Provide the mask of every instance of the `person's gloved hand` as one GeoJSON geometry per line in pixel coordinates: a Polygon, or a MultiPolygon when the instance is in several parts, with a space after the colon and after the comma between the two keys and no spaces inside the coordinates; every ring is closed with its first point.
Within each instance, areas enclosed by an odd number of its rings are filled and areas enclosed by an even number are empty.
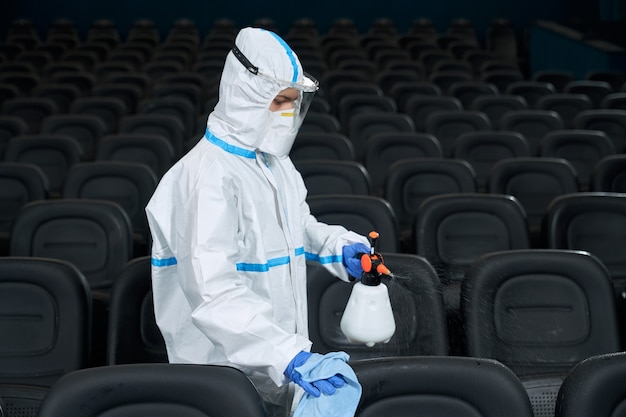
{"type": "Polygon", "coordinates": [[[353,244],[344,246],[342,249],[343,260],[343,264],[349,274],[355,278],[360,279],[363,273],[363,271],[360,258],[357,257],[357,254],[362,253],[370,253],[370,247],[362,243],[355,243],[353,244]]]}
{"type": "Polygon", "coordinates": [[[301,351],[291,361],[288,365],[284,373],[289,378],[295,383],[302,387],[305,392],[315,397],[319,397],[321,394],[330,395],[335,393],[336,389],[345,385],[345,381],[342,376],[338,374],[325,379],[309,382],[303,380],[301,375],[297,368],[303,365],[313,354],[309,352],[301,351]]]}

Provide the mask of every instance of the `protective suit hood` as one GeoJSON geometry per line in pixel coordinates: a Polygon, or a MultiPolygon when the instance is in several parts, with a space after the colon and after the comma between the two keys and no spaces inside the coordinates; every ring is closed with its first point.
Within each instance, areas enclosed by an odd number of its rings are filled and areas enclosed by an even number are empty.
{"type": "MultiPolygon", "coordinates": [[[[290,47],[277,35],[270,31],[257,28],[243,28],[237,36],[234,44],[247,59],[263,76],[256,75],[231,52],[227,56],[221,78],[219,90],[219,100],[213,112],[209,115],[207,127],[213,135],[230,144],[252,150],[258,150],[282,157],[287,155],[300,125],[294,122],[294,127],[287,132],[283,129],[275,130],[275,118],[269,108],[273,100],[280,91],[303,82],[305,78],[299,59],[290,47]]],[[[307,110],[299,108],[301,101],[299,100],[295,112],[307,110]]]]}

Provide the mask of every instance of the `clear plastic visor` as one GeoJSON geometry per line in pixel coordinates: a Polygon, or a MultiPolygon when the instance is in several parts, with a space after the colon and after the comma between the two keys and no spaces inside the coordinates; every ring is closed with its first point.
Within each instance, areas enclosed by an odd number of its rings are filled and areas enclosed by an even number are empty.
{"type": "Polygon", "coordinates": [[[299,91],[299,95],[297,99],[293,101],[293,108],[280,110],[278,112],[286,115],[293,116],[294,124],[293,126],[297,129],[299,129],[303,122],[306,115],[315,95],[315,91],[311,92],[299,91]]]}
{"type": "Polygon", "coordinates": [[[301,90],[299,99],[294,105],[296,112],[296,127],[299,129],[303,122],[306,115],[315,95],[316,90],[311,91],[307,91],[301,90]]]}
{"type": "Polygon", "coordinates": [[[319,84],[317,80],[313,77],[305,72],[303,75],[303,80],[300,82],[290,82],[283,80],[278,79],[262,73],[260,70],[255,75],[259,76],[271,82],[284,86],[284,88],[293,88],[303,92],[310,93],[315,93],[319,88],[319,84]]]}

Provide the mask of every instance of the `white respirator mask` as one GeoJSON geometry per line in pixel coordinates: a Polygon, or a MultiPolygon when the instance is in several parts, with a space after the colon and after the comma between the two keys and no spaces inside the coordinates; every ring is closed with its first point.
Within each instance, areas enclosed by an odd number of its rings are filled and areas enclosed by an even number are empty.
{"type": "Polygon", "coordinates": [[[279,157],[284,157],[288,155],[295,140],[299,128],[296,124],[296,113],[295,109],[286,109],[273,112],[269,111],[269,116],[270,120],[268,126],[268,130],[261,145],[262,151],[279,157]]]}

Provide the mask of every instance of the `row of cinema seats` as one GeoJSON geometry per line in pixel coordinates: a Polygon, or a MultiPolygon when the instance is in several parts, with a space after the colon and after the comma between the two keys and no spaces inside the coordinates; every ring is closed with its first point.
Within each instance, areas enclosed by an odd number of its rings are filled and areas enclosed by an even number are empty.
{"type": "MultiPolygon", "coordinates": [[[[494,162],[505,157],[561,157],[574,164],[583,188],[588,186],[589,172],[595,162],[601,157],[623,152],[626,141],[626,110],[590,110],[581,112],[576,118],[576,129],[565,129],[555,112],[540,110],[518,110],[506,112],[502,117],[508,128],[501,130],[492,130],[483,113],[441,109],[428,116],[429,129],[421,132],[416,130],[411,118],[406,114],[369,111],[352,117],[349,134],[342,133],[334,116],[323,113],[309,113],[296,141],[292,155],[293,159],[310,159],[315,158],[352,160],[362,163],[373,175],[374,193],[380,194],[385,173],[390,164],[402,158],[425,156],[466,160],[475,168],[480,187],[484,190],[487,171],[494,162]],[[391,146],[402,147],[403,154],[386,148],[391,146]],[[298,150],[303,146],[308,146],[305,151],[298,150]]],[[[175,161],[203,136],[204,130],[191,136],[184,135],[175,116],[156,114],[134,114],[121,117],[117,131],[113,133],[106,132],[98,116],[79,114],[51,115],[43,119],[43,132],[27,133],[27,122],[14,115],[1,114],[0,119],[0,155],[3,161],[19,162],[26,159],[25,153],[51,148],[48,152],[56,153],[57,164],[44,165],[36,160],[50,178],[52,192],[58,194],[64,174],[72,164],[97,160],[117,160],[146,163],[159,178],[175,161]]],[[[416,96],[420,105],[435,106],[432,98],[416,96]]],[[[93,103],[102,100],[97,98],[88,100],[93,103]]],[[[202,118],[204,127],[206,115],[202,118]]]]}
{"type": "MultiPolygon", "coordinates": [[[[603,239],[577,238],[558,238],[565,233],[544,222],[552,203],[557,197],[582,210],[593,209],[587,214],[595,219],[606,201],[621,201],[621,197],[610,193],[623,193],[623,155],[611,155],[601,160],[594,169],[592,193],[580,193],[571,166],[564,161],[545,158],[515,158],[503,160],[496,164],[489,179],[489,193],[479,193],[470,166],[459,160],[431,158],[400,160],[390,168],[384,196],[367,195],[368,173],[357,162],[341,161],[296,161],[310,190],[309,202],[314,213],[323,221],[343,224],[366,235],[372,227],[382,232],[381,246],[384,251],[427,254],[428,243],[415,220],[426,217],[431,209],[422,207],[425,200],[438,194],[474,193],[477,206],[500,200],[502,195],[511,196],[521,205],[515,221],[520,231],[529,234],[530,242],[514,243],[520,239],[503,239],[488,246],[499,249],[508,249],[518,245],[522,247],[584,249],[594,253],[607,263],[612,271],[618,271],[619,257],[611,253],[609,245],[598,244],[603,239]],[[361,212],[367,223],[354,221],[354,212],[361,212]]],[[[3,254],[24,255],[45,254],[52,247],[56,256],[61,253],[56,246],[42,244],[47,239],[74,239],[81,256],[62,255],[82,265],[89,265],[88,277],[96,287],[109,285],[113,271],[119,271],[120,266],[130,258],[148,254],[150,238],[143,208],[156,185],[157,179],[142,163],[102,162],[75,163],[64,182],[62,199],[48,198],[45,175],[30,164],[4,163],[0,165],[5,204],[3,210],[3,254]],[[78,237],[92,235],[96,242],[103,237],[79,227],[75,236],[59,234],[39,235],[40,245],[30,241],[36,234],[38,225],[23,212],[20,221],[16,218],[25,204],[30,202],[37,215],[75,217],[78,212],[84,213],[95,209],[72,209],[77,203],[75,198],[107,200],[118,205],[112,211],[122,211],[129,219],[115,220],[132,230],[130,248],[127,242],[126,227],[117,228],[117,251],[103,255],[108,245],[98,244],[91,248],[81,247],[78,237]],[[107,261],[91,262],[83,255],[90,250],[99,259],[107,261]],[[10,249],[12,234],[15,238],[14,248],[10,249]]],[[[615,218],[603,216],[612,221],[597,225],[597,231],[607,234],[622,223],[620,215],[615,218]]],[[[453,259],[443,264],[466,263],[466,259],[453,259]]],[[[439,264],[441,259],[430,256],[429,261],[439,264]]],[[[457,226],[457,233],[462,234],[464,228],[457,226]]],[[[577,236],[586,236],[582,230],[577,236]]]]}
{"type": "MultiPolygon", "coordinates": [[[[327,194],[369,196],[383,199],[391,205],[400,241],[407,242],[414,240],[413,224],[420,205],[427,198],[436,194],[453,193],[507,194],[518,199],[525,211],[533,247],[545,247],[546,243],[541,237],[542,221],[550,202],[560,195],[581,192],[624,192],[623,175],[626,166],[624,154],[615,154],[602,151],[604,135],[574,135],[555,132],[546,139],[555,154],[543,157],[513,156],[505,152],[510,148],[501,143],[502,136],[463,135],[467,151],[466,158],[444,158],[436,153],[437,143],[431,136],[415,134],[379,135],[372,140],[367,165],[349,159],[333,159],[333,155],[350,149],[347,142],[331,136],[334,143],[309,141],[304,135],[297,140],[291,155],[309,190],[309,199],[327,194]],[[489,157],[486,148],[500,156],[489,157]]],[[[133,257],[148,254],[150,238],[144,208],[160,178],[151,167],[169,159],[170,153],[159,153],[159,147],[143,147],[151,138],[132,136],[105,139],[101,145],[113,158],[83,162],[64,153],[61,144],[72,144],[71,140],[65,141],[20,139],[14,160],[0,162],[0,179],[3,185],[2,199],[5,203],[0,210],[0,253],[8,254],[10,236],[15,218],[24,204],[32,201],[83,198],[110,200],[121,205],[130,220],[133,233],[133,257]],[[119,154],[138,155],[135,160],[113,159],[119,154]]],[[[403,246],[391,250],[411,251],[403,246]]]]}
{"type": "MultiPolygon", "coordinates": [[[[436,195],[424,200],[417,210],[414,221],[410,252],[424,257],[435,269],[443,285],[445,306],[450,320],[449,325],[458,333],[457,317],[462,299],[460,290],[469,266],[481,256],[491,252],[525,249],[533,248],[527,225],[525,212],[517,199],[505,194],[452,193],[436,195]]],[[[622,251],[624,230],[626,226],[626,200],[621,193],[590,192],[566,194],[557,197],[551,202],[543,219],[541,233],[545,242],[544,249],[585,250],[599,258],[608,270],[614,286],[614,294],[623,318],[625,294],[622,251]]],[[[372,230],[380,231],[379,250],[386,252],[398,252],[399,241],[394,237],[393,210],[385,200],[369,196],[327,196],[309,197],[309,203],[314,214],[322,221],[333,224],[340,224],[362,233],[372,230]]]]}
{"type": "MultiPolygon", "coordinates": [[[[321,132],[342,134],[351,141],[355,152],[354,159],[364,162],[366,142],[376,133],[406,132],[429,133],[440,142],[442,156],[455,157],[459,147],[456,142],[462,133],[477,132],[521,133],[527,143],[529,156],[540,154],[541,142],[547,134],[554,131],[585,130],[602,131],[609,137],[614,152],[623,152],[626,133],[626,110],[622,108],[601,109],[583,108],[572,110],[572,106],[561,99],[563,109],[547,108],[529,109],[520,96],[482,95],[475,98],[476,107],[465,109],[455,97],[415,93],[408,99],[406,109],[399,110],[391,97],[355,93],[345,94],[340,103],[347,106],[339,116],[312,107],[302,128],[302,132],[321,132]]],[[[102,138],[118,134],[161,134],[171,147],[175,158],[179,157],[202,136],[210,107],[195,116],[188,99],[177,96],[186,86],[179,84],[164,85],[159,96],[150,95],[142,100],[137,111],[128,112],[120,97],[96,95],[71,100],[69,112],[57,112],[49,97],[24,97],[8,99],[3,103],[0,124],[2,157],[11,139],[27,136],[67,135],[79,142],[81,160],[92,160],[97,157],[98,146],[102,138]]],[[[352,89],[366,88],[359,85],[352,89]]]]}
{"type": "MultiPolygon", "coordinates": [[[[30,236],[37,230],[28,231],[35,226],[27,220],[19,220],[18,216],[27,203],[60,203],[49,207],[60,207],[54,216],[74,216],[78,221],[80,212],[87,213],[94,210],[77,208],[72,215],[70,205],[62,206],[63,202],[75,199],[100,200],[115,205],[110,211],[121,212],[113,216],[126,225],[107,234],[115,233],[122,249],[117,252],[109,254],[108,264],[112,264],[129,257],[141,256],[149,253],[150,245],[150,234],[144,208],[156,187],[158,180],[153,171],[145,164],[137,162],[111,161],[97,161],[77,163],[70,166],[64,175],[59,195],[52,194],[49,177],[38,166],[37,161],[53,170],[62,166],[62,159],[45,161],[56,155],[43,149],[25,152],[25,159],[21,162],[0,162],[0,181],[3,186],[2,197],[3,205],[0,211],[0,253],[6,256],[17,249],[10,247],[11,237],[30,236]],[[131,241],[129,249],[126,242],[129,232],[131,241]],[[118,259],[120,252],[125,255],[118,259]]],[[[107,278],[103,276],[92,281],[106,282],[107,278]]],[[[95,233],[85,230],[84,235],[89,236],[95,233]]],[[[92,248],[94,253],[106,248],[92,248]]],[[[91,266],[92,271],[101,267],[91,266]]]]}
{"type": "MultiPolygon", "coordinates": [[[[453,156],[456,138],[463,132],[501,130],[521,133],[528,142],[530,154],[536,156],[542,138],[549,131],[567,129],[602,130],[609,136],[617,153],[624,149],[624,106],[612,108],[592,108],[588,106],[577,106],[566,97],[546,96],[542,102],[549,102],[550,106],[530,109],[521,95],[480,94],[475,92],[474,106],[464,107],[457,97],[414,91],[415,86],[399,85],[399,91],[410,95],[404,108],[400,108],[392,97],[363,92],[372,86],[347,81],[338,86],[351,90],[341,97],[339,115],[323,109],[325,100],[319,97],[306,120],[302,131],[324,131],[344,134],[353,142],[358,160],[363,159],[363,147],[371,134],[383,131],[423,132],[432,134],[440,141],[444,156],[453,156]],[[358,119],[359,113],[376,114],[380,120],[358,119]]],[[[161,134],[170,142],[178,158],[204,131],[206,115],[212,108],[213,102],[196,111],[189,98],[181,97],[186,89],[200,89],[200,74],[177,74],[178,82],[172,76],[163,80],[158,90],[139,94],[131,100],[136,110],[132,110],[123,101],[130,90],[124,85],[108,85],[100,91],[70,100],[65,111],[58,111],[50,96],[40,97],[17,97],[4,100],[2,107],[2,148],[6,147],[8,141],[16,136],[47,134],[66,134],[78,141],[82,151],[81,160],[93,160],[98,142],[104,136],[120,133],[144,133],[161,134]],[[189,78],[185,83],[179,80],[185,77],[189,78]],[[160,120],[150,116],[165,116],[160,120]]],[[[472,83],[457,84],[465,90],[482,89],[483,85],[472,83]]],[[[625,92],[610,95],[617,99],[624,96],[625,92]]],[[[430,83],[419,82],[423,91],[430,83]]]]}
{"type": "MultiPolygon", "coordinates": [[[[253,417],[266,417],[265,409],[249,380],[239,371],[233,368],[213,366],[162,364],[133,364],[89,369],[71,372],[55,385],[41,407],[40,417],[55,417],[61,415],[71,415],[77,417],[95,417],[104,412],[161,415],[180,415],[193,409],[194,416],[242,415],[253,417]],[[123,382],[124,389],[109,390],[111,386],[119,386],[123,382]],[[78,404],[75,396],[87,399],[78,404]],[[103,390],[108,390],[107,395],[100,395],[103,390]]],[[[508,416],[531,417],[533,413],[523,388],[509,369],[494,360],[444,357],[407,357],[403,358],[383,358],[357,362],[352,365],[364,390],[355,415],[361,417],[382,415],[410,416],[417,410],[435,417],[463,414],[484,417],[508,416]]],[[[622,353],[593,356],[579,363],[566,378],[558,394],[555,417],[617,416],[623,414],[626,356],[622,353]]]]}
{"type": "MultiPolygon", "coordinates": [[[[239,415],[266,417],[265,408],[254,388],[244,374],[233,368],[215,366],[164,364],[132,364],[73,371],[62,378],[49,392],[38,416],[72,415],[78,417],[96,417],[102,411],[149,413],[153,415],[181,415],[191,409],[196,416],[239,415]],[[112,390],[105,396],[99,395],[102,391],[123,382],[125,390],[112,390]],[[76,395],[90,400],[76,404],[76,395]]],[[[432,357],[410,357],[406,358],[384,358],[354,363],[353,367],[365,390],[355,415],[365,417],[393,411],[398,415],[408,415],[416,410],[427,411],[433,416],[447,416],[451,413],[469,412],[473,415],[488,417],[502,415],[533,416],[528,399],[518,381],[510,371],[497,361],[479,359],[432,357]]],[[[618,415],[624,401],[622,390],[614,388],[623,386],[624,354],[595,355],[580,363],[568,376],[559,392],[556,417],[565,417],[618,415]],[[605,397],[611,400],[608,404],[602,401],[605,397]],[[600,391],[608,393],[597,395],[600,391]]],[[[12,411],[0,397],[0,416],[7,417],[12,411]]]]}
{"type": "MultiPolygon", "coordinates": [[[[408,160],[400,167],[409,173],[397,172],[398,181],[386,198],[363,194],[326,192],[342,180],[335,171],[349,167],[356,181],[344,180],[347,186],[355,187],[363,170],[350,164],[331,165],[335,172],[318,169],[303,173],[306,183],[322,186],[322,192],[310,195],[307,200],[313,214],[321,221],[331,224],[339,224],[364,235],[375,229],[381,234],[377,249],[386,252],[415,254],[426,257],[436,268],[443,281],[457,281],[470,263],[480,255],[490,251],[537,248],[583,250],[591,252],[605,263],[616,283],[618,295],[623,298],[623,261],[620,253],[626,221],[624,210],[626,203],[621,185],[625,158],[607,159],[615,166],[606,169],[605,182],[617,188],[600,191],[578,192],[569,167],[563,161],[531,160],[508,160],[500,162],[499,181],[490,180],[501,187],[489,193],[474,192],[466,164],[451,161],[431,160],[408,160]]],[[[64,188],[64,198],[45,198],[45,188],[34,180],[37,170],[29,164],[0,164],[1,179],[3,186],[3,255],[20,256],[44,256],[69,260],[79,267],[94,289],[109,288],[125,263],[134,258],[149,254],[150,238],[144,208],[157,182],[140,163],[92,163],[76,164],[64,188]]]]}
{"type": "MultiPolygon", "coordinates": [[[[391,166],[408,158],[429,158],[442,160],[443,165],[454,163],[445,159],[466,162],[473,173],[476,192],[488,191],[489,175],[496,164],[506,158],[517,158],[519,162],[538,157],[546,158],[545,164],[549,165],[548,158],[559,158],[570,164],[573,169],[569,176],[575,176],[575,191],[591,190],[592,172],[601,159],[619,155],[612,138],[626,137],[626,110],[621,134],[619,121],[615,119],[615,130],[609,135],[594,129],[570,130],[550,130],[546,127],[536,155],[530,152],[526,135],[513,131],[477,131],[459,132],[454,153],[446,157],[442,150],[441,142],[436,135],[406,131],[397,131],[383,115],[363,114],[363,132],[372,127],[375,131],[361,149],[352,141],[337,133],[301,132],[295,142],[291,157],[298,163],[308,161],[309,173],[319,169],[322,174],[326,168],[318,160],[314,165],[310,159],[332,159],[360,163],[369,175],[370,189],[366,191],[373,195],[385,197],[392,192],[394,185],[390,181],[391,166]],[[360,149],[362,156],[357,159],[355,149],[360,149]]],[[[155,133],[139,132],[143,128],[152,129],[152,123],[166,120],[158,115],[135,115],[124,118],[124,123],[139,129],[101,137],[93,150],[96,159],[85,160],[82,147],[70,136],[71,132],[13,136],[4,149],[3,161],[9,163],[29,163],[38,166],[47,178],[47,196],[55,198],[67,194],[67,177],[79,164],[84,171],[86,163],[113,161],[145,164],[150,172],[142,173],[142,177],[155,177],[144,181],[147,193],[151,187],[181,154],[183,143],[179,142],[181,150],[175,152],[166,139],[155,133]]],[[[337,187],[329,187],[328,193],[342,193],[337,187]]],[[[71,129],[71,118],[64,118],[66,128],[71,129]]],[[[605,120],[597,123],[611,124],[605,120]]],[[[449,114],[451,124],[454,116],[449,114]]]]}
{"type": "MultiPolygon", "coordinates": [[[[625,361],[619,339],[618,321],[610,275],[598,258],[586,252],[565,250],[512,250],[484,254],[469,267],[462,287],[463,353],[452,354],[449,343],[452,335],[447,325],[442,285],[433,266],[422,256],[383,252],[384,259],[397,278],[383,281],[388,287],[397,329],[389,343],[369,347],[348,342],[339,329],[339,321],[353,284],[338,281],[317,263],[308,263],[309,323],[314,352],[344,350],[351,355],[350,361],[365,388],[358,415],[381,415],[397,406],[405,416],[419,407],[441,416],[473,407],[477,416],[498,416],[513,407],[506,415],[567,416],[557,403],[558,392],[584,389],[569,387],[568,376],[600,355],[614,366],[625,361]],[[373,404],[387,397],[389,403],[373,404]],[[432,394],[441,398],[433,404],[432,394]]],[[[66,415],[95,417],[102,409],[136,401],[153,408],[155,402],[204,401],[205,395],[181,395],[187,385],[172,383],[190,372],[189,381],[210,377],[203,389],[214,389],[212,373],[238,381],[237,372],[192,366],[183,371],[171,366],[145,366],[167,362],[164,345],[154,319],[150,282],[150,258],[142,257],[129,262],[115,282],[110,295],[106,363],[94,365],[90,360],[92,321],[92,292],[83,274],[68,261],[34,257],[0,257],[0,293],[3,316],[0,367],[0,395],[9,411],[8,416],[35,416],[43,400],[40,416],[66,415]],[[117,387],[100,396],[88,394],[102,390],[102,386],[117,387]],[[131,400],[140,383],[146,384],[138,399],[131,400]],[[171,393],[161,395],[159,385],[166,381],[171,393]]],[[[614,384],[610,393],[590,391],[578,405],[593,410],[599,400],[606,409],[608,394],[624,402],[624,384],[614,384]]],[[[228,395],[210,404],[234,407],[228,395]]],[[[586,374],[585,389],[596,380],[586,374]]],[[[258,399],[246,404],[258,404],[258,399]]]]}
{"type": "MultiPolygon", "coordinates": [[[[623,175],[625,157],[614,155],[602,160],[594,171],[592,192],[579,192],[572,168],[565,161],[542,158],[516,158],[499,161],[489,178],[490,193],[477,192],[471,169],[462,161],[435,159],[406,159],[392,165],[384,198],[359,192],[357,188],[367,189],[367,172],[359,164],[346,161],[319,161],[310,164],[298,163],[310,191],[308,201],[312,211],[320,220],[332,224],[341,224],[362,234],[374,229],[381,233],[380,251],[421,254],[433,263],[444,280],[450,279],[478,255],[488,251],[521,248],[548,248],[588,250],[603,260],[616,280],[624,279],[618,249],[625,220],[621,208],[624,203],[623,175]],[[587,224],[575,221],[586,215],[587,224]],[[456,221],[451,225],[445,222],[453,217],[456,221]],[[466,246],[461,240],[475,243],[466,246]]],[[[3,185],[2,242],[4,255],[61,257],[76,263],[85,273],[94,288],[107,288],[126,261],[149,253],[150,239],[144,208],[156,185],[156,178],[144,164],[116,162],[87,162],[74,165],[64,183],[62,198],[47,198],[44,175],[31,164],[0,163],[0,175],[3,185]],[[102,227],[109,224],[121,225],[110,230],[102,227]],[[58,231],[76,230],[71,234],[58,231]],[[91,246],[82,245],[90,240],[91,246]]]]}
{"type": "Polygon", "coordinates": [[[540,154],[541,142],[547,134],[554,131],[585,130],[595,130],[604,132],[610,140],[615,152],[622,152],[624,148],[624,139],[626,132],[626,109],[582,109],[572,114],[569,118],[551,109],[529,109],[524,106],[511,105],[519,99],[509,96],[479,96],[474,100],[482,106],[475,110],[462,108],[455,98],[447,96],[437,96],[413,95],[408,102],[408,109],[398,112],[388,98],[365,96],[361,94],[348,94],[342,100],[342,104],[349,101],[352,105],[344,120],[330,113],[318,112],[310,112],[304,122],[301,132],[326,132],[343,134],[350,140],[355,150],[355,160],[365,161],[365,147],[374,134],[385,132],[408,132],[427,133],[432,135],[440,142],[442,155],[446,157],[454,157],[460,145],[456,143],[461,134],[473,132],[481,133],[494,132],[508,133],[515,132],[522,135],[527,142],[529,155],[534,156],[540,154]]]}
{"type": "MultiPolygon", "coordinates": [[[[535,247],[545,244],[539,238],[542,219],[551,200],[562,194],[582,192],[624,192],[620,178],[625,154],[602,153],[603,146],[602,135],[562,135],[557,132],[548,138],[555,155],[543,157],[513,156],[508,152],[512,148],[500,142],[501,135],[488,136],[469,134],[463,136],[467,151],[467,158],[442,158],[430,153],[433,138],[410,135],[380,135],[372,142],[367,165],[351,160],[314,159],[300,158],[303,153],[310,155],[328,155],[332,151],[315,141],[297,142],[292,154],[297,157],[295,164],[302,175],[310,197],[327,194],[366,195],[381,197],[391,203],[403,239],[409,235],[415,215],[420,205],[426,198],[436,194],[460,192],[507,194],[516,197],[524,207],[535,247]],[[564,158],[568,152],[576,157],[564,158]]],[[[332,145],[338,150],[340,141],[332,145]]]]}

